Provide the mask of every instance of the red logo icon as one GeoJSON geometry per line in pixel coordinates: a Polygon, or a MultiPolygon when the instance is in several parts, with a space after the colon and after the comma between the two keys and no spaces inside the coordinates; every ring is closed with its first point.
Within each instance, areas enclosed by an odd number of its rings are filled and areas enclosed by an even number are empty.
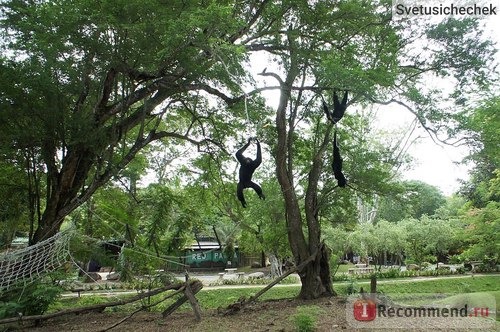
{"type": "Polygon", "coordinates": [[[371,321],[375,319],[376,317],[376,304],[374,301],[368,300],[360,299],[353,303],[353,312],[354,318],[358,321],[371,321]]]}

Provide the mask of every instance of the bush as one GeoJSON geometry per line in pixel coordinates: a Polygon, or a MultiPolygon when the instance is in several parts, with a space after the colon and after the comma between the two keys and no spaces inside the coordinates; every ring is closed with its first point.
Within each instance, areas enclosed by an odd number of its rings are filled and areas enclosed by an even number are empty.
{"type": "MultiPolygon", "coordinates": [[[[254,278],[244,277],[246,278],[223,279],[219,279],[214,282],[210,283],[211,286],[226,285],[267,285],[275,279],[265,278],[254,278]]],[[[300,279],[294,276],[288,276],[280,281],[280,284],[296,284],[300,282],[300,279]]]]}
{"type": "Polygon", "coordinates": [[[391,268],[389,269],[384,271],[380,271],[376,272],[377,279],[378,278],[396,278],[400,276],[400,270],[397,268],[391,268]]]}
{"type": "Polygon", "coordinates": [[[61,287],[52,284],[48,284],[38,281],[25,286],[14,287],[0,295],[0,319],[13,317],[17,317],[19,315],[25,316],[38,315],[45,313],[49,306],[57,300],[59,296],[63,291],[61,287]]]}
{"type": "Polygon", "coordinates": [[[308,314],[300,313],[299,313],[294,316],[294,321],[296,330],[302,332],[314,331],[315,327],[315,318],[308,314]]]}
{"type": "Polygon", "coordinates": [[[496,268],[491,266],[491,265],[483,263],[480,264],[475,267],[474,272],[495,272],[496,270],[496,268]]]}
{"type": "Polygon", "coordinates": [[[349,283],[346,288],[346,293],[349,295],[357,293],[357,285],[356,280],[355,278],[351,278],[349,281],[349,283]]]}
{"type": "Polygon", "coordinates": [[[335,281],[338,282],[347,281],[351,279],[351,275],[350,277],[347,273],[341,273],[339,274],[335,274],[332,279],[335,283],[335,281]]]}
{"type": "Polygon", "coordinates": [[[427,269],[432,265],[433,265],[432,263],[428,262],[423,262],[421,263],[421,267],[423,270],[427,269]]]}
{"type": "Polygon", "coordinates": [[[463,258],[459,255],[454,255],[449,257],[449,263],[452,264],[458,264],[463,263],[463,258]]]}

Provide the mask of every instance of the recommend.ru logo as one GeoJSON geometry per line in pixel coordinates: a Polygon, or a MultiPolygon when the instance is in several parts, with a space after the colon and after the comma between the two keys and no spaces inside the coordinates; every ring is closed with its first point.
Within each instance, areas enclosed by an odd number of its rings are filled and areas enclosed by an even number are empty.
{"type": "Polygon", "coordinates": [[[493,295],[485,293],[449,294],[431,293],[424,294],[373,294],[351,295],[346,301],[346,316],[348,324],[356,328],[395,328],[408,329],[416,327],[426,329],[440,328],[481,329],[490,329],[495,326],[496,312],[496,301],[493,295]]]}

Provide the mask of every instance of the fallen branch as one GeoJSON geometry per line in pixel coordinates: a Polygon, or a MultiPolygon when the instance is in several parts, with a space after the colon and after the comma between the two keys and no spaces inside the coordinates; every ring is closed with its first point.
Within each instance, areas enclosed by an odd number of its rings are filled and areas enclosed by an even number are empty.
{"type": "MultiPolygon", "coordinates": [[[[195,315],[196,321],[199,322],[201,321],[201,310],[198,302],[195,296],[193,295],[195,294],[191,288],[190,284],[186,281],[186,286],[184,292],[190,303],[195,315]]],[[[199,291],[198,289],[197,292],[199,291]]]]}
{"type": "Polygon", "coordinates": [[[186,287],[181,287],[181,288],[170,294],[166,296],[160,300],[148,305],[144,306],[142,306],[136,310],[126,317],[106,328],[99,330],[99,332],[103,332],[108,331],[123,323],[124,322],[140,311],[148,309],[155,306],[164,301],[178,294],[183,291],[186,287]]]}
{"type": "Polygon", "coordinates": [[[273,281],[254,295],[247,299],[242,300],[232,304],[227,307],[225,312],[223,312],[223,315],[228,315],[233,314],[241,310],[243,306],[255,301],[258,298],[289,275],[295,272],[300,271],[309,264],[314,261],[319,251],[317,250],[316,252],[307,258],[307,259],[297,266],[288,271],[278,278],[273,281]]]}
{"type": "Polygon", "coordinates": [[[135,296],[128,299],[122,299],[112,302],[92,305],[86,307],[74,308],[60,311],[49,314],[37,315],[20,317],[16,317],[8,318],[0,320],[0,324],[4,324],[9,323],[27,321],[42,321],[61,316],[69,314],[77,314],[86,312],[91,311],[97,311],[102,310],[108,307],[118,306],[134,302],[142,299],[148,297],[153,296],[162,292],[169,290],[179,290],[184,287],[184,284],[180,283],[159,288],[145,293],[139,294],[135,296]]]}
{"type": "MultiPolygon", "coordinates": [[[[185,291],[185,295],[180,298],[174,303],[170,306],[164,311],[163,311],[162,315],[163,319],[172,313],[184,303],[189,300],[189,296],[187,296],[185,291]]],[[[203,287],[202,283],[199,281],[194,281],[190,283],[190,289],[193,295],[200,291],[203,287]]],[[[196,309],[192,308],[195,310],[195,315],[199,315],[196,313],[196,309]]],[[[200,318],[201,320],[201,315],[200,318]]]]}

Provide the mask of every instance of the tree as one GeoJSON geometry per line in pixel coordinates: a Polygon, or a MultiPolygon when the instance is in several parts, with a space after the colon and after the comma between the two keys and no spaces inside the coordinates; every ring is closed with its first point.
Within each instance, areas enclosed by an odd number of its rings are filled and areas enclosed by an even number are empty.
{"type": "MultiPolygon", "coordinates": [[[[452,75],[458,80],[457,95],[463,91],[463,84],[469,83],[477,87],[487,81],[483,68],[487,65],[487,57],[493,50],[487,41],[474,48],[479,53],[471,54],[466,48],[479,45],[466,34],[478,23],[471,20],[451,20],[423,28],[406,21],[394,26],[390,19],[390,8],[387,3],[369,4],[354,1],[337,3],[332,7],[326,2],[309,3],[305,1],[292,3],[281,13],[282,19],[274,38],[266,36],[259,47],[266,49],[282,64],[281,73],[268,70],[259,74],[265,77],[271,77],[278,82],[280,97],[276,112],[277,143],[275,148],[276,172],[284,197],[288,234],[291,249],[297,264],[313,259],[300,274],[302,286],[299,296],[303,298],[312,298],[333,293],[328,265],[328,251],[321,242],[320,212],[318,195],[321,176],[325,169],[325,154],[330,143],[333,129],[330,125],[316,126],[314,135],[308,136],[300,131],[300,121],[311,118],[317,95],[308,92],[318,92],[349,89],[351,98],[350,105],[363,102],[396,103],[415,114],[420,124],[436,139],[440,129],[449,127],[450,109],[436,107],[439,100],[450,100],[434,90],[424,88],[424,80],[430,76],[452,75]],[[440,44],[440,49],[432,47],[427,59],[410,51],[413,38],[420,33],[425,34],[428,45],[440,44]],[[299,152],[297,148],[306,137],[315,143],[308,156],[309,164],[298,171],[299,166],[296,159],[299,152]],[[305,181],[297,188],[295,178],[297,174],[305,175],[305,181]],[[458,61],[450,61],[452,55],[463,54],[458,61]],[[385,101],[381,99],[388,95],[398,96],[385,101]],[[302,189],[305,194],[302,202],[299,193],[302,189]]],[[[272,9],[277,12],[284,8],[273,4],[272,9]]]]}
{"type": "Polygon", "coordinates": [[[378,219],[396,222],[405,218],[414,218],[418,219],[424,215],[432,216],[446,201],[444,196],[438,188],[423,182],[414,180],[400,182],[400,192],[393,196],[381,197],[380,204],[378,211],[378,219]]]}
{"type": "Polygon", "coordinates": [[[492,265],[497,264],[500,260],[499,250],[500,236],[500,203],[496,202],[490,202],[487,206],[481,209],[474,208],[468,211],[465,215],[467,223],[464,233],[465,233],[465,243],[468,245],[462,254],[462,258],[469,260],[478,260],[483,261],[487,260],[492,265]]]}
{"type": "Polygon", "coordinates": [[[481,103],[478,107],[463,113],[462,126],[469,134],[468,144],[473,152],[464,161],[471,161],[475,164],[470,173],[470,179],[463,184],[460,194],[468,200],[462,208],[460,214],[464,227],[462,236],[465,246],[461,258],[468,260],[480,260],[492,267],[499,262],[498,248],[499,238],[498,239],[500,220],[500,170],[499,166],[500,160],[500,154],[498,150],[498,132],[500,125],[500,117],[499,113],[500,101],[499,96],[492,96],[481,103]]]}
{"type": "Polygon", "coordinates": [[[215,58],[227,61],[241,61],[241,53],[230,45],[247,33],[259,17],[265,4],[244,3],[235,6],[231,3],[209,2],[203,5],[193,2],[168,4],[156,1],[98,2],[81,0],[72,2],[55,2],[7,1],[2,3],[3,36],[6,41],[0,65],[2,88],[0,99],[2,123],[2,143],[22,151],[33,151],[35,166],[26,170],[45,180],[45,185],[37,188],[34,204],[45,204],[34,208],[43,212],[37,219],[31,243],[35,243],[56,233],[65,217],[86,201],[102,186],[121,172],[140,150],[152,142],[168,138],[177,142],[187,141],[201,148],[215,143],[216,129],[210,129],[212,124],[230,119],[203,105],[199,93],[204,90],[218,94],[205,83],[228,80],[222,63],[215,63],[215,58]]]}
{"type": "Polygon", "coordinates": [[[463,114],[462,124],[462,128],[469,133],[468,143],[472,150],[472,154],[463,161],[470,161],[474,162],[474,167],[471,171],[469,181],[463,183],[460,193],[471,201],[473,205],[480,208],[486,206],[490,200],[496,201],[500,201],[500,194],[492,195],[487,191],[490,186],[489,181],[495,177],[495,172],[499,172],[500,158],[500,154],[498,150],[498,131],[500,127],[500,97],[496,96],[490,98],[485,101],[478,107],[463,114]]]}

